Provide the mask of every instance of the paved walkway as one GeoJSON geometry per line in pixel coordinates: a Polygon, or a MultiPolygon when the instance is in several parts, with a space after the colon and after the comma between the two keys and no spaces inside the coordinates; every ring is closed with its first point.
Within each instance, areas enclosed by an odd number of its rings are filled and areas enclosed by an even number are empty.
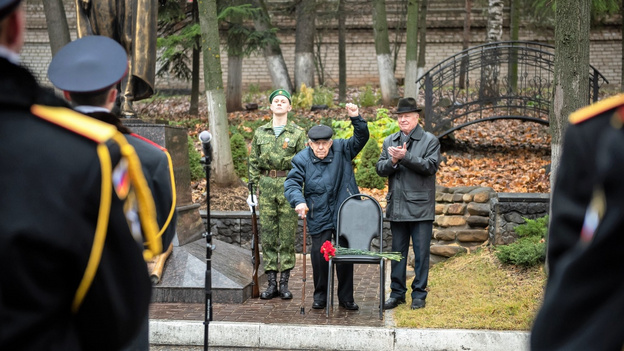
{"type": "MultiPolygon", "coordinates": [[[[302,300],[302,259],[298,257],[298,263],[291,273],[289,288],[295,297],[289,301],[278,298],[267,300],[249,298],[244,304],[213,304],[213,321],[264,323],[297,324],[366,326],[379,327],[384,326],[384,322],[378,317],[379,289],[379,270],[377,265],[356,265],[354,275],[354,299],[360,307],[359,311],[348,311],[338,306],[338,300],[335,292],[334,297],[334,307],[327,319],[324,310],[317,310],[311,309],[313,301],[313,287],[312,270],[309,254],[306,258],[306,297],[304,302],[305,314],[301,314],[302,300]]],[[[203,321],[205,317],[204,304],[172,303],[153,303],[150,307],[150,320],[174,320],[203,321]]],[[[261,292],[265,289],[267,285],[259,287],[261,292]]]]}
{"type": "MultiPolygon", "coordinates": [[[[456,330],[396,328],[392,319],[393,311],[385,311],[383,320],[379,319],[378,310],[379,274],[377,265],[356,265],[354,276],[354,298],[360,307],[359,311],[348,311],[338,306],[336,296],[334,307],[329,317],[325,317],[325,310],[311,310],[313,292],[312,269],[307,255],[305,299],[304,303],[305,313],[301,315],[302,297],[302,260],[298,257],[298,264],[291,273],[290,289],[295,297],[291,300],[274,299],[270,300],[248,299],[244,304],[213,304],[213,319],[209,324],[209,348],[215,350],[323,350],[421,350],[447,350],[511,351],[516,350],[528,350],[528,332],[504,332],[481,330],[456,330]]],[[[153,303],[150,308],[150,341],[155,350],[201,350],[205,339],[204,315],[204,304],[170,303],[153,303]]],[[[386,273],[386,292],[389,291],[389,274],[386,273]]]]}

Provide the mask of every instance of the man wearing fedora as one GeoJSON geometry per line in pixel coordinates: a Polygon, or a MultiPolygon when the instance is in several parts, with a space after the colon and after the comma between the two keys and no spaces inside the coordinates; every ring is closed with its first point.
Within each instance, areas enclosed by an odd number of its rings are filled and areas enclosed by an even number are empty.
{"type": "Polygon", "coordinates": [[[392,309],[405,302],[406,286],[406,269],[409,243],[412,238],[415,261],[414,265],[415,277],[412,284],[412,298],[411,309],[425,308],[427,282],[428,278],[430,248],[435,210],[435,176],[439,166],[440,146],[438,139],[432,134],[426,131],[418,124],[420,112],[423,108],[418,107],[414,98],[408,97],[399,100],[396,112],[400,131],[385,138],[379,160],[376,165],[377,175],[389,177],[386,212],[386,218],[391,222],[392,240],[392,251],[401,252],[403,257],[401,261],[391,261],[391,293],[384,305],[384,309],[392,309]]]}

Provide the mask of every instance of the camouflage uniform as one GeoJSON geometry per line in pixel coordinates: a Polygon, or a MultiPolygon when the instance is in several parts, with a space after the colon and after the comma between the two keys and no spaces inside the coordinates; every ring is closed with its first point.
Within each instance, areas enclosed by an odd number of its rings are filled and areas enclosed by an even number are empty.
{"type": "Polygon", "coordinates": [[[287,123],[280,135],[276,139],[271,122],[258,128],[255,132],[252,142],[249,163],[250,181],[259,186],[259,193],[260,225],[262,229],[261,241],[263,252],[264,271],[286,271],[292,269],[295,264],[295,237],[297,226],[297,216],[284,196],[284,183],[287,174],[291,167],[291,160],[297,153],[305,148],[306,134],[304,130],[292,122],[287,123]],[[265,171],[283,171],[282,175],[266,175],[265,171]],[[280,263],[278,268],[278,259],[280,263]]]}

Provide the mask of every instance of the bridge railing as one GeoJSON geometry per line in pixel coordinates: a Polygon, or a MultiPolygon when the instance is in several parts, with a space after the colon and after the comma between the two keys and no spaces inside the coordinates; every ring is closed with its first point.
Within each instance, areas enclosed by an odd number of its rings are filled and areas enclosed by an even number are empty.
{"type": "MultiPolygon", "coordinates": [[[[440,137],[471,124],[489,120],[504,119],[520,119],[548,125],[550,105],[554,83],[554,46],[535,42],[508,41],[484,44],[467,49],[444,60],[422,75],[417,82],[424,88],[425,108],[425,129],[440,137]]],[[[597,100],[600,87],[609,82],[599,71],[590,65],[589,92],[589,102],[597,100]]]]}

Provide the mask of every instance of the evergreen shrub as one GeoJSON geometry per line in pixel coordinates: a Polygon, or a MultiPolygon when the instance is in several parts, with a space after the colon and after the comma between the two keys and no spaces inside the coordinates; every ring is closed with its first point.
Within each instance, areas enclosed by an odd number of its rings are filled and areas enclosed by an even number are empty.
{"type": "Polygon", "coordinates": [[[378,100],[379,100],[372,87],[370,84],[367,84],[363,91],[360,94],[358,100],[358,105],[361,107],[369,107],[374,106],[376,105],[378,100]]]}
{"type": "Polygon", "coordinates": [[[355,176],[358,186],[365,188],[371,188],[382,189],[385,187],[386,179],[379,176],[376,172],[376,164],[380,155],[380,149],[376,141],[377,140],[370,138],[360,154],[361,156],[360,163],[357,169],[355,176]]]}
{"type": "Polygon", "coordinates": [[[201,153],[196,149],[194,143],[194,141],[189,135],[188,140],[189,165],[190,171],[190,177],[192,181],[197,181],[205,177],[205,173],[203,167],[200,162],[201,158],[201,153]]]}
{"type": "Polygon", "coordinates": [[[313,94],[313,105],[326,105],[330,108],[334,106],[333,99],[334,101],[334,93],[332,89],[328,87],[322,86],[318,86],[320,87],[315,88],[313,94]]]}
{"type": "Polygon", "coordinates": [[[545,237],[547,236],[548,216],[533,220],[525,218],[525,223],[514,228],[519,237],[516,242],[506,245],[501,245],[496,247],[495,255],[503,263],[527,267],[531,267],[545,262],[546,254],[546,250],[545,237]]]}
{"type": "Polygon", "coordinates": [[[230,139],[230,143],[232,155],[235,171],[238,177],[242,179],[248,179],[248,152],[246,143],[244,137],[239,133],[233,133],[230,139]]]}

